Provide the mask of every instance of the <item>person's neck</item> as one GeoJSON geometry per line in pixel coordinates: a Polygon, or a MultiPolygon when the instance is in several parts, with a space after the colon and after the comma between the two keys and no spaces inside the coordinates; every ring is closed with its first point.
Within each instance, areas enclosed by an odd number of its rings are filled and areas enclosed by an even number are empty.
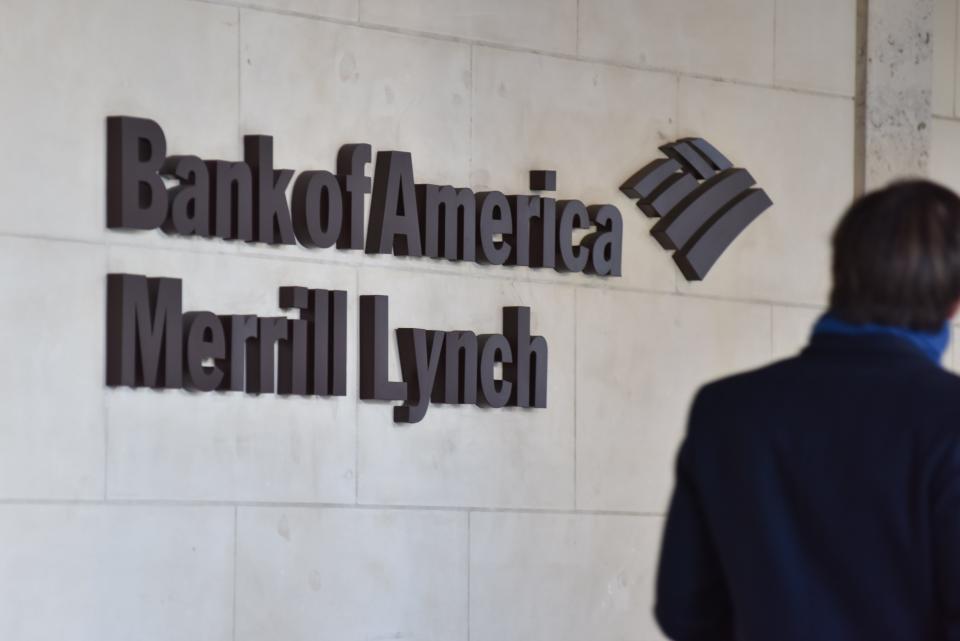
{"type": "Polygon", "coordinates": [[[946,320],[940,329],[932,331],[917,330],[906,327],[869,323],[861,324],[851,323],[843,319],[831,310],[826,313],[818,320],[813,329],[813,334],[835,334],[852,336],[881,335],[893,336],[909,342],[918,349],[931,361],[940,364],[950,341],[950,324],[946,320]]]}

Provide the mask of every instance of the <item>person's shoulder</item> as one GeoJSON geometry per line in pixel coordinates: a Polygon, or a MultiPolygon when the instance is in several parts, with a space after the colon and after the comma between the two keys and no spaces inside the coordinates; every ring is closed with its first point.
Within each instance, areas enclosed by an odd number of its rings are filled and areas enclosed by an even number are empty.
{"type": "MultiPolygon", "coordinates": [[[[698,390],[697,397],[714,398],[721,398],[735,392],[740,392],[760,387],[780,384],[797,377],[809,377],[811,371],[817,373],[822,371],[822,365],[812,363],[799,355],[780,360],[758,367],[729,375],[709,381],[698,390]]],[[[888,374],[895,373],[893,382],[904,391],[914,391],[922,395],[941,397],[952,402],[960,403],[960,375],[938,365],[920,362],[910,367],[901,368],[897,370],[888,370],[888,374]]]]}
{"type": "Polygon", "coordinates": [[[939,385],[956,390],[960,388],[960,375],[944,367],[932,367],[927,369],[927,375],[931,380],[936,381],[939,385]]]}
{"type": "Polygon", "coordinates": [[[723,422],[724,418],[743,411],[746,406],[765,406],[772,401],[772,392],[788,385],[797,363],[797,357],[777,361],[758,367],[711,380],[702,385],[695,393],[689,410],[688,421],[692,432],[695,425],[723,422]]]}
{"type": "Polygon", "coordinates": [[[917,377],[903,393],[911,397],[917,419],[914,426],[924,437],[930,447],[927,451],[938,457],[944,457],[941,462],[952,468],[960,468],[960,376],[946,369],[938,368],[933,371],[925,371],[923,377],[917,377]]]}
{"type": "Polygon", "coordinates": [[[905,390],[922,397],[925,403],[932,405],[941,405],[951,409],[960,414],[960,376],[946,369],[938,367],[924,368],[904,382],[905,390]]]}
{"type": "Polygon", "coordinates": [[[695,397],[697,401],[707,403],[729,397],[732,394],[753,388],[760,385],[767,385],[790,374],[800,363],[799,357],[792,357],[772,362],[762,366],[735,373],[709,381],[700,387],[695,397]]]}

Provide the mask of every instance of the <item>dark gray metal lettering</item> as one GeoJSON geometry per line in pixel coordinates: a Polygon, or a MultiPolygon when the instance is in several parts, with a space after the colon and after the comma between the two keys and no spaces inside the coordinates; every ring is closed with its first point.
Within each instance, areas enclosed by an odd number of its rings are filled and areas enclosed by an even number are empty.
{"type": "Polygon", "coordinates": [[[274,170],[273,149],[273,140],[272,136],[254,135],[244,136],[244,159],[252,171],[252,199],[257,241],[272,244],[297,244],[285,192],[294,172],[287,169],[274,170]]]}
{"type": "Polygon", "coordinates": [[[507,262],[511,252],[510,246],[502,240],[494,238],[499,235],[503,238],[511,233],[513,225],[509,201],[503,193],[494,191],[476,193],[478,214],[477,223],[477,263],[501,265],[507,262]]]}
{"type": "Polygon", "coordinates": [[[388,297],[381,295],[360,295],[359,345],[359,362],[360,376],[359,395],[361,399],[393,401],[406,399],[406,383],[389,381],[388,364],[389,330],[388,325],[388,297]]]}
{"type": "MultiPolygon", "coordinates": [[[[309,324],[301,310],[300,319],[290,319],[287,336],[278,343],[277,384],[277,393],[284,395],[308,395],[308,370],[310,355],[308,334],[309,324]]],[[[309,291],[304,287],[284,286],[279,288],[279,308],[284,309],[306,310],[309,302],[309,291]]]]}
{"type": "Polygon", "coordinates": [[[421,256],[420,232],[411,156],[408,152],[384,151],[377,154],[366,246],[366,253],[381,253],[402,256],[421,256]]]}
{"type": "Polygon", "coordinates": [[[500,408],[505,406],[509,401],[512,391],[512,383],[508,380],[498,380],[495,376],[495,363],[502,363],[505,367],[512,362],[513,358],[510,344],[505,336],[497,334],[483,334],[478,337],[479,358],[478,377],[478,397],[477,404],[483,407],[500,408]]]}
{"type": "Polygon", "coordinates": [[[435,381],[431,400],[436,403],[465,404],[476,404],[477,398],[478,342],[476,333],[469,331],[446,332],[443,345],[443,353],[435,381]]]}
{"type": "Polygon", "coordinates": [[[557,174],[555,170],[531,170],[529,173],[529,186],[532,191],[556,191],[557,174]]]}
{"type": "Polygon", "coordinates": [[[596,231],[590,233],[581,241],[581,245],[589,250],[589,261],[585,268],[585,272],[602,276],[621,276],[623,225],[622,218],[618,209],[612,205],[593,205],[588,208],[588,213],[592,224],[596,227],[596,231]]]}
{"type": "Polygon", "coordinates": [[[328,171],[307,171],[300,174],[295,182],[292,197],[293,226],[298,241],[307,248],[324,248],[333,246],[341,236],[344,222],[343,211],[343,196],[341,190],[341,181],[328,171]]]}
{"type": "Polygon", "coordinates": [[[106,365],[107,385],[114,386],[178,388],[182,386],[182,284],[179,279],[165,278],[147,278],[143,276],[127,274],[107,274],[107,361],[106,365]]]}
{"type": "MultiPolygon", "coordinates": [[[[334,396],[346,396],[347,346],[347,292],[340,290],[312,290],[313,297],[311,312],[314,319],[321,319],[318,300],[325,292],[327,300],[329,344],[328,393],[334,396]]],[[[320,320],[315,320],[314,325],[318,324],[320,320]]]]}
{"type": "Polygon", "coordinates": [[[252,178],[250,168],[246,163],[217,160],[209,160],[206,164],[211,184],[211,213],[212,234],[220,238],[254,241],[252,198],[252,178]]]}
{"type": "Polygon", "coordinates": [[[541,336],[530,336],[530,307],[503,307],[503,322],[504,334],[511,347],[513,357],[510,362],[505,362],[503,366],[503,379],[511,382],[511,390],[509,404],[518,407],[546,407],[547,393],[547,376],[548,348],[546,340],[541,336]]]}
{"type": "Polygon", "coordinates": [[[225,391],[243,391],[245,387],[245,375],[248,369],[247,364],[250,354],[253,349],[249,344],[257,338],[259,331],[258,320],[256,316],[250,315],[219,315],[228,347],[227,358],[219,364],[224,373],[224,377],[219,389],[225,391]]]}
{"type": "Polygon", "coordinates": [[[423,226],[421,238],[424,255],[433,258],[443,257],[449,260],[461,260],[474,261],[476,254],[476,200],[473,191],[469,189],[457,189],[449,185],[440,186],[428,184],[416,185],[417,201],[423,226]]]}
{"type": "Polygon", "coordinates": [[[557,228],[557,239],[556,243],[557,257],[555,269],[560,272],[582,272],[586,266],[589,258],[587,249],[573,245],[573,229],[588,229],[590,225],[588,210],[584,204],[577,200],[562,200],[557,203],[559,212],[557,228]]]}
{"type": "Polygon", "coordinates": [[[107,118],[107,227],[115,229],[119,228],[148,230],[160,227],[167,215],[167,195],[164,183],[158,173],[166,155],[166,141],[162,130],[158,124],[152,120],[125,116],[112,116],[107,118]]]}
{"type": "Polygon", "coordinates": [[[437,377],[443,346],[444,332],[410,328],[400,328],[396,331],[401,372],[406,385],[406,397],[403,404],[394,408],[394,422],[417,423],[425,416],[430,402],[430,395],[437,377]]]}
{"type": "Polygon", "coordinates": [[[527,266],[531,265],[531,255],[530,248],[535,228],[534,222],[541,217],[540,196],[527,196],[515,195],[508,198],[513,214],[513,224],[509,239],[510,251],[507,264],[512,265],[527,266]]]}
{"type": "Polygon", "coordinates": [[[541,212],[539,217],[532,220],[530,233],[533,240],[530,251],[530,266],[537,267],[555,268],[557,252],[556,246],[557,238],[557,226],[556,199],[543,197],[540,200],[541,212]]]}
{"type": "Polygon", "coordinates": [[[365,168],[372,160],[372,147],[365,143],[343,145],[340,149],[337,158],[337,173],[341,184],[342,200],[346,208],[340,235],[337,241],[337,248],[364,250],[364,196],[371,192],[372,184],[371,179],[365,175],[365,168]]]}
{"type": "MultiPolygon", "coordinates": [[[[531,241],[529,257],[529,263],[531,267],[543,267],[554,268],[556,263],[556,199],[543,196],[540,200],[540,214],[530,220],[530,233],[531,241]]],[[[556,190],[557,180],[557,174],[555,170],[531,170],[529,178],[529,186],[531,190],[552,192],[556,190]]]]}
{"type": "Polygon", "coordinates": [[[168,191],[169,208],[167,217],[161,227],[166,233],[189,236],[194,235],[205,237],[211,237],[210,212],[210,183],[206,166],[200,158],[195,156],[173,156],[166,159],[161,169],[162,174],[175,176],[181,183],[168,191]]]}
{"type": "Polygon", "coordinates": [[[200,391],[213,391],[223,382],[224,372],[220,364],[226,356],[226,339],[223,327],[218,317],[210,312],[200,312],[189,312],[183,315],[183,325],[185,338],[184,349],[184,387],[189,390],[200,391]],[[213,365],[204,365],[205,360],[213,360],[213,365]]]}
{"type": "Polygon", "coordinates": [[[287,317],[259,317],[258,322],[258,334],[252,341],[252,347],[247,356],[247,378],[246,392],[256,394],[273,393],[275,389],[275,353],[278,342],[287,338],[288,332],[287,317]]]}

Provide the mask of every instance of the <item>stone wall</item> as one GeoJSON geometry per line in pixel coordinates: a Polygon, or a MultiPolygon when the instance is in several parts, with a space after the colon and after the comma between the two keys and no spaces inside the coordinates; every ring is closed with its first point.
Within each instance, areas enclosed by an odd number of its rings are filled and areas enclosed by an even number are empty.
{"type": "MultiPolygon", "coordinates": [[[[934,13],[933,48],[932,121],[930,144],[929,178],[960,192],[960,107],[954,93],[959,90],[957,81],[960,75],[957,46],[958,22],[958,0],[936,0],[934,13]]],[[[960,372],[960,351],[954,338],[951,351],[953,358],[952,367],[960,372]]],[[[954,337],[960,329],[959,319],[954,318],[954,337]]]]}
{"type": "MultiPolygon", "coordinates": [[[[0,328],[4,344],[0,388],[0,639],[294,640],[568,641],[660,638],[650,617],[654,567],[676,450],[691,395],[703,381],[796,352],[825,301],[829,275],[828,236],[839,213],[853,195],[856,1],[846,0],[254,0],[240,3],[187,0],[0,1],[0,194],[0,328]],[[559,197],[615,203],[625,216],[623,277],[614,279],[499,267],[107,230],[105,223],[105,117],[114,113],[154,118],[165,128],[169,152],[239,160],[242,134],[274,135],[277,167],[333,169],[339,145],[356,142],[412,152],[417,181],[526,193],[528,169],[557,169],[559,197]],[[548,338],[551,352],[548,409],[532,411],[433,406],[421,424],[397,426],[386,404],[357,402],[356,331],[351,323],[348,396],[334,399],[111,389],[104,385],[106,275],[109,271],[184,278],[184,308],[275,315],[280,284],[347,289],[352,320],[358,293],[390,295],[391,326],[500,331],[500,305],[530,305],[534,332],[548,338]],[[704,136],[755,177],[776,203],[740,236],[703,283],[688,283],[649,233],[650,223],[616,187],[657,154],[657,145],[688,135],[704,136]]],[[[949,98],[936,96],[935,138],[960,139],[953,98],[954,64],[949,56],[949,98]]],[[[958,144],[935,145],[933,158],[957,158],[958,144]]]]}

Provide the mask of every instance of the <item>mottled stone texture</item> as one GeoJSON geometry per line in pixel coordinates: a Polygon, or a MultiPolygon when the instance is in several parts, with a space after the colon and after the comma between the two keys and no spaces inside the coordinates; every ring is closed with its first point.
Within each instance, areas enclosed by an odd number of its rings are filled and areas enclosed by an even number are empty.
{"type": "Polygon", "coordinates": [[[861,0],[859,8],[858,120],[857,179],[858,192],[879,187],[896,178],[926,175],[929,156],[932,109],[931,91],[933,71],[933,26],[934,0],[861,0]]]}
{"type": "MultiPolygon", "coordinates": [[[[662,517],[691,395],[700,383],[792,353],[803,345],[829,286],[828,234],[854,192],[855,0],[0,0],[0,398],[0,641],[127,640],[657,641],[651,601],[662,517]],[[242,134],[273,134],[277,168],[333,170],[339,145],[359,142],[412,152],[417,182],[526,193],[529,169],[557,170],[557,198],[614,203],[625,217],[622,278],[255,244],[107,230],[104,223],[105,117],[114,113],[150,117],[164,125],[170,153],[240,159],[242,134]],[[348,394],[337,399],[106,389],[103,378],[107,271],[183,278],[184,309],[277,315],[277,287],[292,284],[349,291],[348,394]],[[358,402],[356,298],[359,293],[389,295],[391,326],[498,332],[501,305],[530,305],[533,330],[550,341],[548,409],[535,411],[435,405],[417,425],[395,425],[388,403],[358,402]],[[617,188],[635,170],[659,156],[658,145],[685,136],[705,136],[753,175],[775,204],[738,238],[702,283],[686,283],[649,231],[651,223],[617,188]]],[[[926,28],[910,26],[909,0],[876,2],[869,149],[883,161],[909,160],[901,174],[920,171],[929,110],[926,28]]],[[[934,161],[946,178],[960,174],[960,122],[938,119],[934,161]]],[[[389,372],[400,374],[394,344],[389,372]]]]}
{"type": "MultiPolygon", "coordinates": [[[[935,117],[954,118],[956,113],[956,79],[958,70],[957,59],[957,42],[958,0],[936,0],[933,21],[933,68],[932,109],[935,117]]],[[[937,133],[931,131],[931,136],[935,138],[937,133]]]]}
{"type": "MultiPolygon", "coordinates": [[[[957,46],[958,22],[960,17],[957,0],[937,0],[934,15],[934,28],[933,53],[934,59],[933,104],[934,115],[931,131],[929,177],[955,190],[960,189],[960,118],[957,107],[960,67],[958,60],[960,56],[957,46]]],[[[952,369],[960,372],[960,348],[954,339],[952,346],[952,369]]],[[[954,337],[960,329],[955,327],[954,337]]]]}

